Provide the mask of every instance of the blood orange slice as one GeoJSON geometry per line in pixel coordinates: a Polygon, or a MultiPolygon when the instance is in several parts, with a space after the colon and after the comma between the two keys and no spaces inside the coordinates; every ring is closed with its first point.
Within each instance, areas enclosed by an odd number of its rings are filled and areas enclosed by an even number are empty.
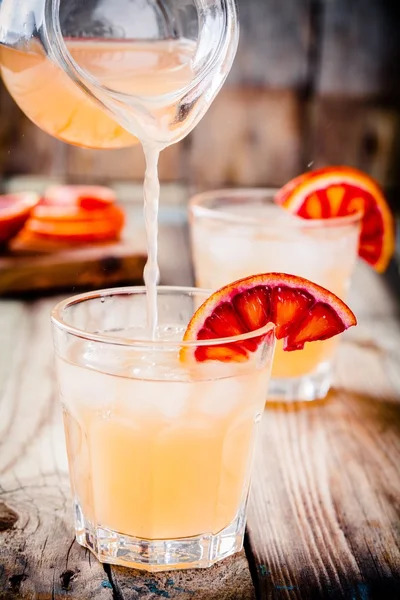
{"type": "Polygon", "coordinates": [[[0,245],[5,244],[13,238],[22,228],[29,217],[32,211],[39,201],[40,197],[33,193],[19,193],[0,196],[0,245]]]}
{"type": "Polygon", "coordinates": [[[49,189],[40,203],[35,209],[25,227],[24,232],[31,240],[35,238],[39,239],[64,243],[83,243],[112,241],[118,238],[123,228],[125,219],[122,209],[115,205],[115,193],[109,188],[98,186],[58,186],[49,189]]]}
{"type": "MultiPolygon", "coordinates": [[[[184,341],[211,340],[233,337],[256,331],[271,323],[276,324],[275,335],[278,340],[283,339],[285,351],[301,350],[307,342],[326,340],[341,333],[357,323],[355,316],[345,303],[329,291],[305,279],[296,276],[279,273],[270,273],[249,277],[233,283],[216,292],[196,311],[185,332],[184,341]]],[[[249,353],[256,351],[261,339],[254,339],[214,346],[200,346],[192,350],[185,349],[180,356],[184,361],[190,356],[199,362],[214,360],[226,362],[247,360],[249,353]]]]}
{"type": "Polygon", "coordinates": [[[81,211],[73,215],[68,211],[66,215],[58,214],[57,217],[42,217],[40,211],[44,207],[40,206],[34,212],[32,216],[27,222],[25,226],[24,231],[32,236],[53,241],[57,241],[65,243],[83,243],[111,241],[118,238],[124,225],[124,214],[120,208],[116,206],[110,206],[102,211],[81,211]]]}
{"type": "Polygon", "coordinates": [[[382,190],[375,180],[359,170],[345,166],[324,168],[304,174],[292,180],[281,189],[276,196],[275,201],[294,214],[306,219],[326,219],[345,216],[359,212],[363,213],[362,226],[359,249],[359,255],[379,272],[383,272],[387,267],[395,248],[394,220],[382,190]]]}

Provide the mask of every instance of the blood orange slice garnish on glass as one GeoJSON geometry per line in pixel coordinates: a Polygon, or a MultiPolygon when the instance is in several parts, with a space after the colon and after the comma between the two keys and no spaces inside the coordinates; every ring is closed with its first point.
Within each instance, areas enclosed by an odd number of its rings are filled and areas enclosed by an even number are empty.
{"type": "Polygon", "coordinates": [[[382,190],[375,180],[359,170],[345,166],[335,166],[320,169],[300,175],[281,188],[275,198],[276,202],[292,213],[306,219],[326,219],[346,216],[359,212],[363,213],[362,226],[360,238],[359,255],[379,272],[385,271],[394,252],[395,245],[394,220],[382,190]]]}
{"type": "MultiPolygon", "coordinates": [[[[245,278],[229,285],[216,292],[196,311],[189,324],[184,336],[184,341],[209,340],[221,339],[241,335],[261,329],[270,323],[275,323],[275,335],[278,340],[284,339],[284,347],[286,351],[301,350],[307,342],[322,341],[339,334],[357,323],[355,316],[345,303],[329,291],[305,279],[296,276],[279,273],[268,273],[245,278]]],[[[215,360],[226,362],[247,360],[250,353],[256,350],[260,340],[254,339],[241,342],[197,347],[193,350],[185,349],[181,351],[181,359],[186,360],[191,357],[200,362],[215,360]]]]}

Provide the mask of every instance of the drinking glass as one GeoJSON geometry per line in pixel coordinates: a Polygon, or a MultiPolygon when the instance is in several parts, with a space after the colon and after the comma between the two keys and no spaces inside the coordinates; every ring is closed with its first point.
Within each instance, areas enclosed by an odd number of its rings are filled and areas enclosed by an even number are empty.
{"type": "MultiPolygon", "coordinates": [[[[289,214],[273,203],[277,189],[241,189],[214,191],[195,196],[190,203],[190,219],[192,248],[197,286],[215,290],[228,283],[249,275],[270,272],[281,272],[302,276],[332,291],[342,299],[346,299],[357,257],[362,215],[358,214],[333,219],[317,220],[304,220],[289,214]]],[[[332,378],[332,363],[337,343],[336,339],[307,344],[301,352],[283,352],[282,343],[277,344],[268,399],[290,401],[310,401],[324,398],[330,389],[332,378]]]]}
{"type": "Polygon", "coordinates": [[[77,541],[92,551],[100,561],[153,571],[206,567],[242,549],[253,451],[257,424],[262,414],[274,347],[274,332],[272,324],[247,336],[209,341],[182,342],[183,333],[196,308],[209,296],[209,292],[183,288],[159,288],[157,297],[159,321],[156,340],[149,340],[146,328],[147,299],[144,288],[124,288],[84,294],[61,302],[53,311],[52,318],[60,397],[63,410],[77,541]],[[198,347],[236,344],[260,336],[262,340],[257,350],[246,363],[197,362],[194,351],[198,347]]]}

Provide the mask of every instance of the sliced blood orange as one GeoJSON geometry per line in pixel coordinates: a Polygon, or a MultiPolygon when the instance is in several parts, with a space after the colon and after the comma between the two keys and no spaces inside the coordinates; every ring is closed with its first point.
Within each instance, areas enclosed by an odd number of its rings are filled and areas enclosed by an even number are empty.
{"type": "MultiPolygon", "coordinates": [[[[32,213],[32,218],[36,219],[43,222],[62,222],[73,222],[100,221],[107,220],[109,216],[113,214],[116,207],[115,205],[109,205],[99,209],[90,209],[92,210],[83,209],[77,206],[46,205],[42,203],[36,206],[32,213]]],[[[117,212],[120,212],[119,207],[117,212]]]]}
{"type": "Polygon", "coordinates": [[[384,272],[394,252],[395,245],[394,220],[382,190],[375,180],[359,170],[345,166],[336,166],[316,170],[302,175],[292,180],[281,189],[276,196],[275,201],[294,214],[306,219],[326,219],[345,216],[359,212],[363,213],[362,226],[359,249],[359,255],[379,272],[384,272]]]}
{"type": "Polygon", "coordinates": [[[59,186],[48,189],[40,203],[33,212],[25,227],[24,233],[31,240],[35,238],[64,243],[83,243],[111,241],[118,238],[123,227],[125,219],[122,209],[115,205],[115,194],[111,189],[99,186],[59,186]]]}
{"type": "Polygon", "coordinates": [[[0,245],[6,244],[9,241],[21,230],[34,208],[40,200],[39,196],[33,193],[20,193],[0,196],[0,245]]]}
{"type": "MultiPolygon", "coordinates": [[[[185,333],[184,341],[213,340],[241,335],[261,329],[270,323],[274,323],[276,339],[284,339],[284,349],[288,351],[301,350],[307,342],[326,340],[341,333],[357,323],[355,316],[345,303],[329,291],[305,279],[296,276],[279,273],[269,273],[246,278],[233,283],[214,293],[196,312],[192,318],[185,333]]],[[[199,362],[214,360],[226,362],[234,361],[241,362],[248,359],[249,353],[256,351],[261,339],[259,338],[214,346],[200,346],[192,350],[185,349],[181,355],[181,360],[187,360],[190,356],[199,362]]]]}
{"type": "Polygon", "coordinates": [[[31,235],[44,239],[55,241],[75,243],[79,243],[102,242],[115,240],[120,234],[124,224],[124,214],[119,207],[112,205],[106,208],[102,211],[87,211],[81,210],[74,214],[68,211],[63,216],[62,212],[52,218],[48,216],[42,217],[40,212],[43,207],[39,206],[34,212],[32,216],[27,222],[24,230],[31,235]]]}

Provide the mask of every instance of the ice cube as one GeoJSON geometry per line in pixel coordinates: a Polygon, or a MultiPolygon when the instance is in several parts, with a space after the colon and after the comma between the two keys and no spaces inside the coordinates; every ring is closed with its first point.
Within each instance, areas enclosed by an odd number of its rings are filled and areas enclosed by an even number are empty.
{"type": "Polygon", "coordinates": [[[243,387],[236,377],[200,383],[198,383],[198,391],[201,395],[198,399],[198,406],[200,411],[208,415],[222,416],[234,410],[240,402],[245,402],[245,396],[243,387]]]}
{"type": "Polygon", "coordinates": [[[93,370],[61,361],[59,361],[58,368],[58,374],[59,388],[61,399],[68,409],[74,414],[79,410],[79,406],[83,406],[98,410],[103,410],[114,402],[118,394],[118,386],[119,378],[93,370]]]}
{"type": "Polygon", "coordinates": [[[119,399],[118,404],[122,412],[129,412],[132,418],[139,417],[147,414],[153,418],[175,419],[183,415],[190,399],[190,384],[183,382],[174,382],[162,380],[157,381],[134,379],[127,380],[126,381],[125,393],[119,399]]]}
{"type": "Polygon", "coordinates": [[[239,261],[240,264],[246,264],[253,257],[253,241],[247,230],[236,230],[229,233],[229,228],[228,230],[220,233],[214,237],[210,242],[209,251],[211,258],[221,263],[229,265],[233,261],[239,261]]]}
{"type": "Polygon", "coordinates": [[[191,395],[190,384],[183,382],[169,382],[164,386],[163,382],[159,382],[161,390],[163,390],[163,396],[164,394],[163,402],[158,402],[156,406],[159,406],[164,417],[168,419],[175,419],[183,415],[188,405],[191,395]]]}

